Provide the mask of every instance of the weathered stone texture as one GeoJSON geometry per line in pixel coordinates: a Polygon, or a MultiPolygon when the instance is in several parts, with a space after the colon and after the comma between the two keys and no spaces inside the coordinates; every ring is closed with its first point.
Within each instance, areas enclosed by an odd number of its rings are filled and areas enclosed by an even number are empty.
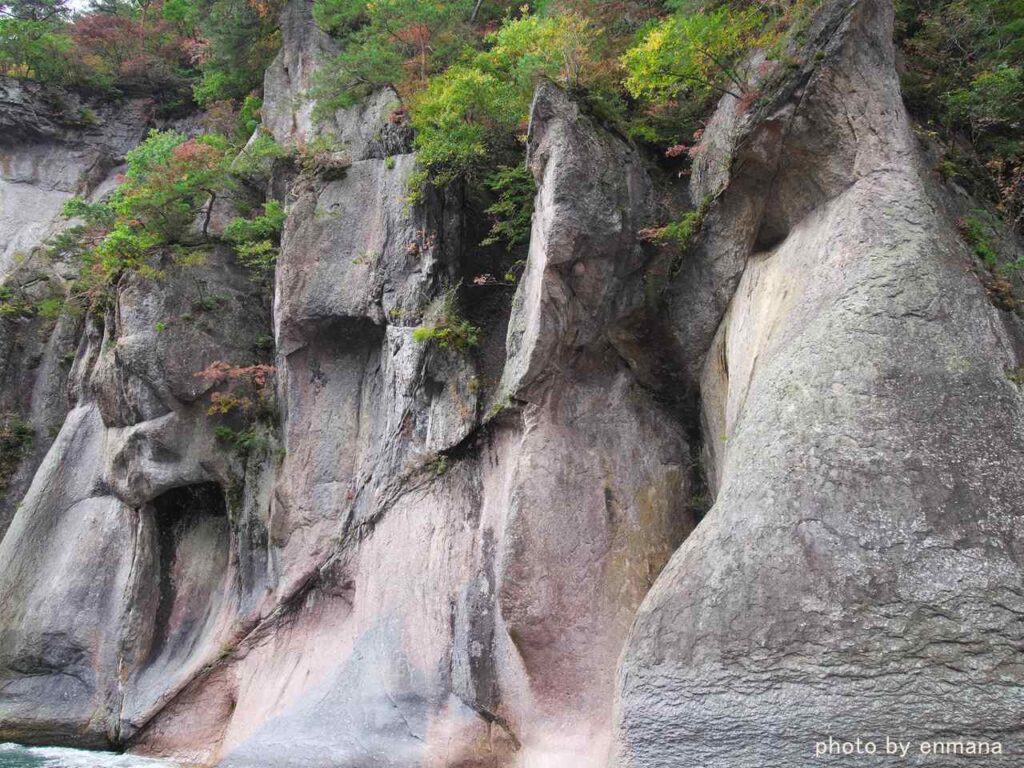
{"type": "MultiPolygon", "coordinates": [[[[771,233],[747,240],[750,250],[704,365],[701,387],[709,462],[716,504],[659,578],[638,614],[620,667],[616,766],[786,766],[810,764],[817,739],[896,736],[918,740],[949,736],[1002,741],[1008,756],[985,758],[987,765],[1015,765],[1022,745],[1015,716],[1023,700],[1016,652],[1022,636],[1021,470],[1024,466],[1021,395],[1005,374],[1018,364],[1002,318],[964,267],[965,249],[930,195],[894,73],[890,4],[874,0],[836,4],[842,18],[824,59],[785,113],[777,140],[781,161],[759,206],[749,208],[740,230],[771,233]]],[[[739,164],[721,196],[748,185],[746,166],[739,164]]],[[[716,259],[721,236],[716,223],[699,258],[716,259]]],[[[860,756],[857,765],[886,765],[886,758],[860,756]]],[[[907,764],[935,764],[919,754],[907,764]]]]}
{"type": "MultiPolygon", "coordinates": [[[[271,296],[262,294],[225,245],[158,280],[124,276],[105,317],[0,320],[0,410],[24,414],[38,432],[0,516],[0,739],[109,746],[231,768],[334,766],[521,768],[668,767],[790,768],[811,763],[817,739],[960,736],[1003,740],[1008,768],[1020,753],[1024,439],[1021,391],[1006,376],[1021,365],[1018,323],[986,301],[937,182],[929,177],[898,92],[887,0],[829,0],[808,27],[801,65],[783,75],[755,66],[765,98],[749,111],[723,98],[695,160],[690,197],[707,203],[703,231],[667,280],[666,254],[640,235],[663,220],[666,192],[639,148],[596,122],[568,93],[542,83],[532,105],[527,160],[539,187],[525,273],[482,350],[445,349],[412,337],[450,302],[474,305],[473,207],[457,187],[406,200],[417,160],[390,89],[315,126],[309,89],[335,45],[313,24],[308,0],[295,0],[284,11],[282,51],[266,75],[264,126],[286,147],[300,149],[326,130],[345,146],[332,172],[274,172],[264,179],[288,211],[271,296]],[[273,338],[279,433],[245,458],[216,437],[204,367],[257,362],[273,338]],[[698,527],[702,473],[714,504],[698,527]]],[[[115,163],[149,123],[141,103],[77,127],[6,80],[0,91],[2,142],[0,252],[31,250],[55,230],[57,209],[72,193],[103,194],[115,163]],[[39,227],[6,213],[11,199],[42,212],[39,227]]],[[[74,278],[71,264],[37,265],[0,261],[0,274],[40,296],[74,278]]]]}

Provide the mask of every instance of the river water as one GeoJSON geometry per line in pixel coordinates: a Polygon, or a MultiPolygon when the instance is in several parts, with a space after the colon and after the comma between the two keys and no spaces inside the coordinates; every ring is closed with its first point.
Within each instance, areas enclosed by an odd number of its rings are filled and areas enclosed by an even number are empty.
{"type": "Polygon", "coordinates": [[[175,768],[175,764],[165,761],[107,752],[86,751],[52,747],[23,747],[19,745],[5,743],[0,745],[0,768],[175,768]]]}

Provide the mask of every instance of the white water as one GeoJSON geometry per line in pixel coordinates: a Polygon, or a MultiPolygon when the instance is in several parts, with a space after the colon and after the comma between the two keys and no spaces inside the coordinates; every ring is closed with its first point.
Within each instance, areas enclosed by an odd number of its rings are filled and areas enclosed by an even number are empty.
{"type": "Polygon", "coordinates": [[[18,745],[5,743],[0,745],[0,768],[176,768],[173,763],[130,755],[52,747],[25,747],[18,745]]]}

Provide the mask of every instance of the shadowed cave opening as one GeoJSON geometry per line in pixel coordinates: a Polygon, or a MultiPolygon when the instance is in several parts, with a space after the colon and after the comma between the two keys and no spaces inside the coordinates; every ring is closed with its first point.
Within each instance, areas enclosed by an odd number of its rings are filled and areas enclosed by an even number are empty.
{"type": "Polygon", "coordinates": [[[225,496],[222,487],[213,481],[175,488],[164,492],[150,503],[154,535],[157,596],[149,663],[166,652],[172,656],[181,651],[187,653],[204,626],[227,567],[229,539],[229,526],[225,496]]]}

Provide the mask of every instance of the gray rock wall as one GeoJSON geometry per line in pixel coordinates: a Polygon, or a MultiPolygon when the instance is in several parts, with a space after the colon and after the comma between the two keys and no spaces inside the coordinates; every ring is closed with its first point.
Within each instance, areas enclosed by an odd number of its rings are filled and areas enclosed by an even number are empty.
{"type": "Polygon", "coordinates": [[[454,287],[460,276],[462,216],[449,193],[412,208],[403,202],[414,156],[357,160],[342,179],[299,187],[290,210],[277,276],[275,315],[285,448],[270,509],[270,545],[277,581],[273,609],[249,630],[229,659],[197,679],[137,737],[141,750],[180,755],[210,721],[209,701],[231,701],[231,711],[218,723],[216,754],[229,766],[304,765],[327,759],[334,765],[592,765],[608,752],[615,662],[638,603],[676,545],[694,525],[685,507],[689,478],[685,435],[610,346],[609,337],[635,304],[641,251],[634,225],[645,217],[650,190],[637,157],[624,143],[597,130],[564,94],[552,88],[537,94],[530,156],[543,192],[530,259],[536,272],[520,287],[508,332],[537,375],[527,386],[506,369],[505,412],[485,411],[474,356],[414,342],[411,334],[429,305],[454,287]],[[519,329],[559,308],[568,281],[582,300],[554,332],[542,327],[521,344],[519,329]],[[585,159],[595,146],[628,170],[614,179],[585,159]],[[580,187],[601,190],[584,213],[570,204],[580,187]],[[604,234],[603,240],[546,236],[569,230],[604,234]],[[606,223],[605,204],[623,213],[606,223]]]}
{"type": "MultiPolygon", "coordinates": [[[[799,66],[779,78],[758,67],[763,99],[749,111],[724,98],[704,135],[689,192],[709,207],[700,236],[661,291],[672,255],[643,241],[640,231],[663,221],[664,184],[637,147],[597,123],[562,90],[542,84],[533,103],[526,159],[539,187],[524,275],[482,348],[461,350],[413,340],[414,328],[436,320],[445,301],[478,309],[473,212],[463,189],[432,190],[415,206],[406,199],[416,160],[388,89],[326,121],[348,160],[328,173],[271,174],[288,212],[271,297],[218,245],[201,265],[171,270],[159,280],[125,276],[105,317],[0,320],[0,409],[27,417],[38,437],[12,480],[0,527],[0,740],[115,746],[204,765],[552,768],[689,765],[769,768],[810,764],[819,739],[1000,738],[1008,756],[985,765],[1017,765],[1020,699],[1022,395],[1006,374],[1020,365],[1016,321],[988,304],[899,100],[887,0],[832,0],[815,16],[799,66]],[[254,363],[272,336],[277,412],[263,447],[244,453],[229,447],[207,411],[214,385],[197,374],[213,362],[254,363]],[[715,505],[697,525],[704,478],[715,505]]],[[[149,123],[141,103],[86,129],[38,107],[39,95],[4,84],[3,249],[31,250],[58,226],[57,209],[72,193],[103,194],[108,174],[149,123]],[[6,214],[12,196],[44,213],[38,226],[6,214]]],[[[317,136],[308,88],[333,47],[302,0],[285,9],[282,51],[267,73],[264,125],[284,146],[301,147],[317,136]]],[[[67,264],[37,268],[31,258],[0,269],[3,280],[59,287],[75,276],[67,264]]]]}
{"type": "MultiPolygon", "coordinates": [[[[915,742],[907,765],[951,765],[956,758],[921,756],[918,741],[951,738],[1001,741],[1007,755],[983,757],[986,765],[1017,765],[1022,747],[1017,719],[1024,693],[1016,649],[1022,640],[1022,399],[1007,373],[1019,364],[1008,325],[964,266],[969,257],[935,200],[899,95],[893,63],[890,5],[876,0],[863,0],[830,8],[838,22],[815,73],[777,112],[736,130],[735,104],[723,102],[713,130],[711,157],[745,143],[776,163],[760,204],[746,208],[739,225],[747,252],[703,366],[704,435],[717,500],[698,530],[675,554],[638,612],[619,670],[615,766],[788,766],[813,764],[816,741],[899,738],[915,742]]],[[[757,163],[735,163],[718,199],[730,214],[741,208],[732,199],[765,178],[757,163]]],[[[738,246],[716,214],[697,258],[730,259],[738,246]]],[[[859,755],[856,765],[890,764],[892,757],[859,755]]],[[[693,180],[699,196],[708,176],[693,180]]]]}
{"type": "MultiPolygon", "coordinates": [[[[135,100],[119,105],[100,105],[11,78],[0,78],[0,288],[16,303],[33,304],[62,295],[76,274],[70,265],[51,262],[35,249],[68,223],[59,215],[65,202],[77,195],[88,197],[106,194],[116,183],[115,176],[124,153],[140,141],[152,110],[147,101],[135,100]]],[[[5,530],[72,404],[66,392],[68,377],[82,330],[81,319],[65,315],[58,318],[29,317],[19,313],[0,313],[0,414],[12,414],[32,424],[34,435],[10,477],[0,477],[0,536],[5,530]]]]}

